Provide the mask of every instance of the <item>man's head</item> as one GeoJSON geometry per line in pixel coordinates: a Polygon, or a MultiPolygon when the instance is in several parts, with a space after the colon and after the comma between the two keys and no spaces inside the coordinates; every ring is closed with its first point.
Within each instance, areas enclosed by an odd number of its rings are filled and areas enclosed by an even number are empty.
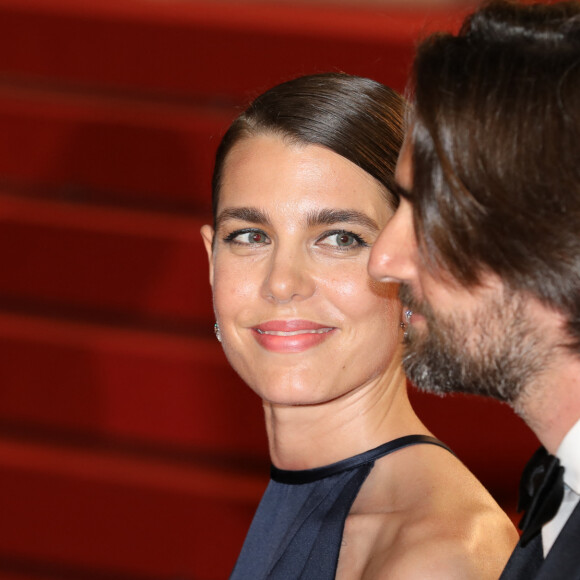
{"type": "Polygon", "coordinates": [[[376,278],[403,282],[402,298],[419,312],[412,321],[406,365],[411,380],[431,390],[437,381],[442,390],[469,390],[514,402],[524,385],[549,364],[550,335],[542,315],[548,310],[563,324],[567,347],[580,354],[580,3],[569,2],[552,5],[521,5],[494,1],[471,16],[457,36],[442,34],[431,37],[420,46],[414,66],[414,104],[409,116],[409,132],[397,169],[403,203],[375,245],[369,267],[376,278]]]}

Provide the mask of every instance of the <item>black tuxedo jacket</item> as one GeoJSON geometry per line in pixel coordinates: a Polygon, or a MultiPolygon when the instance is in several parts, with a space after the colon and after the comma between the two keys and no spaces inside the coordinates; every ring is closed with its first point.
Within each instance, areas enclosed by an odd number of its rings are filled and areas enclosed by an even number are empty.
{"type": "Polygon", "coordinates": [[[539,534],[524,547],[517,545],[499,580],[580,580],[580,504],[578,504],[572,513],[544,561],[543,556],[541,534],[539,534]]]}

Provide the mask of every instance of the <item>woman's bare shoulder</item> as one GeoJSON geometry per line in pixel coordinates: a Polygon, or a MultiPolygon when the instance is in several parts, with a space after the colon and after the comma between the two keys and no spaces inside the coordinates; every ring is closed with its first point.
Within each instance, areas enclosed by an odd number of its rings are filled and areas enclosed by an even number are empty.
{"type": "Polygon", "coordinates": [[[346,577],[375,580],[387,577],[391,580],[437,579],[486,580],[497,579],[517,542],[518,535],[510,520],[476,478],[454,457],[443,450],[439,454],[419,449],[411,465],[408,457],[376,465],[377,470],[358,504],[347,521],[340,564],[346,577]],[[359,557],[358,570],[349,576],[345,571],[355,563],[357,552],[359,557]],[[396,467],[397,477],[394,484],[389,472],[396,467]],[[380,492],[383,481],[389,491],[381,497],[380,492]]]}
{"type": "Polygon", "coordinates": [[[458,533],[454,533],[447,530],[438,530],[419,541],[402,542],[387,553],[375,552],[368,562],[374,562],[360,576],[361,580],[377,580],[385,578],[392,580],[459,580],[496,580],[500,575],[514,546],[508,534],[501,540],[490,542],[458,533]]]}
{"type": "Polygon", "coordinates": [[[416,580],[427,578],[434,580],[442,579],[449,580],[489,580],[498,578],[519,538],[512,524],[499,507],[490,503],[477,501],[471,502],[464,498],[463,505],[457,507],[443,504],[430,512],[426,512],[423,517],[413,518],[402,524],[399,535],[389,555],[381,560],[380,554],[375,552],[381,567],[373,574],[361,578],[376,579],[385,577],[388,569],[390,579],[416,580]]]}
{"type": "Polygon", "coordinates": [[[505,514],[497,507],[467,500],[460,508],[442,503],[437,508],[427,509],[422,513],[406,511],[378,514],[360,514],[348,517],[341,556],[344,575],[336,578],[359,578],[363,580],[376,580],[384,578],[391,580],[425,580],[497,580],[519,538],[515,529],[505,514]],[[350,566],[350,573],[345,573],[350,566]]]}

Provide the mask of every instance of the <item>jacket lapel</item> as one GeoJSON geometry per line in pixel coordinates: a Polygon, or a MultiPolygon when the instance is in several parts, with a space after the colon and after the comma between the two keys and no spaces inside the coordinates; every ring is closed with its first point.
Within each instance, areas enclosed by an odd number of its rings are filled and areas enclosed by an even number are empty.
{"type": "Polygon", "coordinates": [[[559,580],[580,580],[580,504],[578,504],[572,513],[549,552],[545,561],[536,577],[539,580],[552,580],[556,578],[559,580]]]}

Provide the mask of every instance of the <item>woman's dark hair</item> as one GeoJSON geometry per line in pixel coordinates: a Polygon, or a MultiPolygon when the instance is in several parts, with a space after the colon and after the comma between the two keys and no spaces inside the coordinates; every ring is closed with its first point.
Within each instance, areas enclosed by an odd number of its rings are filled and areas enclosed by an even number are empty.
{"type": "Polygon", "coordinates": [[[239,142],[249,137],[264,134],[278,135],[292,143],[321,145],[353,162],[372,176],[386,188],[387,201],[394,209],[398,203],[398,198],[391,194],[396,163],[403,137],[404,99],[392,89],[372,80],[340,73],[324,73],[299,77],[274,87],[255,99],[247,109],[232,124],[224,136],[217,150],[212,183],[212,202],[214,222],[216,217],[223,171],[228,153],[239,142]]]}
{"type": "Polygon", "coordinates": [[[439,34],[427,39],[418,49],[413,76],[414,107],[410,114],[413,173],[413,187],[410,193],[420,250],[432,268],[444,267],[465,286],[477,285],[483,272],[496,272],[511,289],[528,293],[567,315],[573,344],[580,352],[580,3],[564,2],[551,5],[523,5],[500,0],[491,2],[467,19],[458,35],[439,34]]]}

